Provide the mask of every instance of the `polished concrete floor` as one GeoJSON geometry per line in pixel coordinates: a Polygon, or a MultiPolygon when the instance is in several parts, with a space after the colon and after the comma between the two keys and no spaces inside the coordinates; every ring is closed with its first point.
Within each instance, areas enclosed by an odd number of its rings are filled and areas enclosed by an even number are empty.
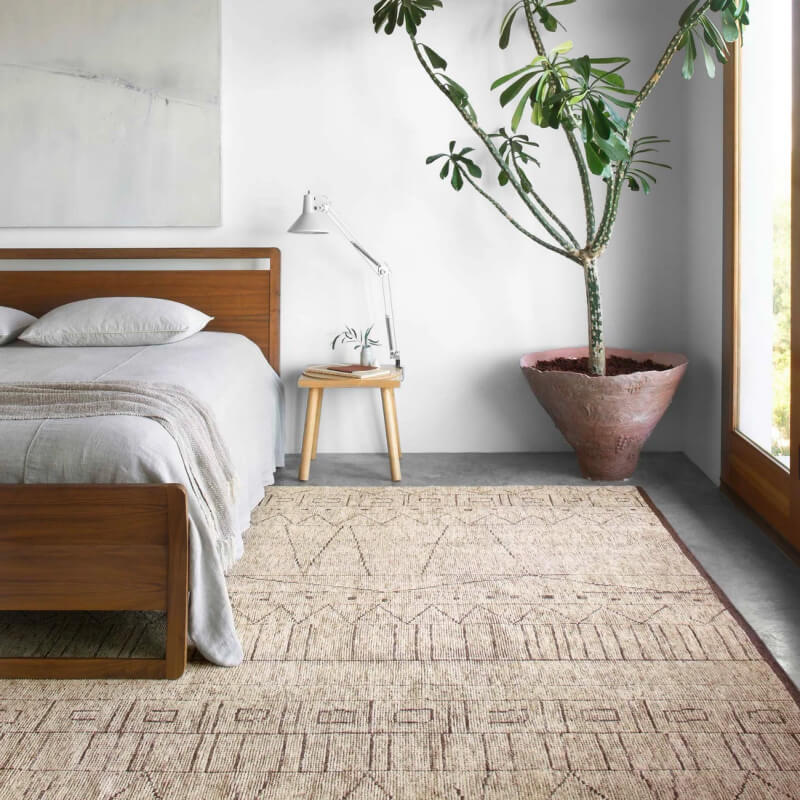
{"type": "MultiPolygon", "coordinates": [[[[763,529],[729,499],[683,454],[645,454],[631,482],[644,488],[700,562],[751,625],[798,687],[800,684],[800,568],[775,543],[763,529]]],[[[506,485],[583,484],[572,453],[516,454],[406,454],[403,459],[403,485],[506,485]]],[[[309,485],[373,486],[390,484],[386,455],[321,455],[313,462],[309,485]]],[[[277,485],[297,485],[298,456],[288,456],[286,467],[277,472],[277,485]]]]}

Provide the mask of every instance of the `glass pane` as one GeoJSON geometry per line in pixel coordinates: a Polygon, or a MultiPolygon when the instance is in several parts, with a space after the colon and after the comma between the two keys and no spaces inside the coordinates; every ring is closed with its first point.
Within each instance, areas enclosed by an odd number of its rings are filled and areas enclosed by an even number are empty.
{"type": "Polygon", "coordinates": [[[792,125],[792,0],[771,0],[767,3],[751,3],[751,26],[747,29],[742,50],[741,133],[741,189],[739,302],[738,429],[763,450],[788,467],[790,455],[789,415],[790,411],[790,308],[792,125]]]}

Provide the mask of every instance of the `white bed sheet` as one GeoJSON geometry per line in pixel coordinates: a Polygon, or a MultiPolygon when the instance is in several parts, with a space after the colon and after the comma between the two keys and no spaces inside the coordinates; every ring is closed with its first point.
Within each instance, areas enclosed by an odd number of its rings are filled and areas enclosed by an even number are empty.
{"type": "MultiPolygon", "coordinates": [[[[91,347],[59,348],[37,347],[18,342],[0,348],[0,382],[121,380],[177,384],[189,391],[212,412],[229,451],[237,476],[235,558],[242,556],[242,535],[249,526],[251,512],[264,496],[264,486],[273,483],[275,468],[284,464],[284,403],[282,383],[255,343],[237,334],[203,331],[178,343],[139,347],[91,347]]],[[[160,424],[147,418],[119,416],[39,421],[0,421],[0,483],[177,483],[190,485],[176,444],[160,424]]],[[[231,667],[242,660],[241,646],[236,634],[222,567],[213,536],[193,495],[189,491],[190,542],[190,596],[189,635],[203,656],[214,663],[231,667]]]]}

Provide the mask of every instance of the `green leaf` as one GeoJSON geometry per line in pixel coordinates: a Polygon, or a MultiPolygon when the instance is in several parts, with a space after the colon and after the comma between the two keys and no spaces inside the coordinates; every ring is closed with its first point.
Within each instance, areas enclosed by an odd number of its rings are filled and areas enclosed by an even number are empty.
{"type": "Polygon", "coordinates": [[[624,80],[622,76],[615,72],[607,72],[597,75],[598,81],[616,89],[624,89],[625,87],[624,80]]]}
{"type": "Polygon", "coordinates": [[[542,24],[548,32],[555,32],[558,27],[558,22],[554,16],[543,7],[539,7],[539,17],[542,24]]]}
{"type": "Polygon", "coordinates": [[[493,82],[490,88],[494,90],[510,80],[523,73],[532,69],[534,65],[526,65],[526,66],[500,77],[493,82]]]}
{"type": "Polygon", "coordinates": [[[582,120],[581,131],[584,142],[590,142],[594,136],[594,128],[591,115],[588,109],[583,108],[582,113],[582,120]]]}
{"type": "Polygon", "coordinates": [[[439,55],[431,48],[423,44],[422,46],[426,53],[433,69],[440,69],[444,70],[447,69],[447,61],[439,55]]]}
{"type": "Polygon", "coordinates": [[[603,107],[609,119],[610,124],[619,132],[623,132],[625,128],[626,122],[610,105],[603,103],[603,107]]]}
{"type": "Polygon", "coordinates": [[[656,162],[644,159],[636,159],[636,164],[641,163],[659,167],[667,169],[673,169],[669,164],[658,162],[656,162]]]}
{"type": "MultiPolygon", "coordinates": [[[[516,132],[522,119],[522,116],[533,92],[537,87],[537,83],[533,83],[524,93],[518,104],[512,117],[511,125],[512,131],[516,132]]],[[[539,80],[545,80],[544,78],[539,80]]]]}
{"type": "Polygon", "coordinates": [[[442,85],[446,94],[450,97],[454,104],[466,114],[468,118],[474,122],[477,118],[474,109],[469,101],[469,97],[467,91],[458,83],[444,73],[436,73],[436,77],[440,80],[440,85],[442,85]]]}
{"type": "Polygon", "coordinates": [[[441,153],[427,157],[425,162],[428,166],[433,163],[439,159],[447,155],[444,153],[441,153]]]}
{"type": "Polygon", "coordinates": [[[479,166],[470,160],[464,160],[467,169],[472,177],[477,178],[482,178],[482,171],[479,166]]]}
{"type": "Polygon", "coordinates": [[[605,99],[617,106],[623,108],[629,109],[633,108],[633,103],[615,97],[610,95],[606,95],[605,99]]]}
{"type": "Polygon", "coordinates": [[[656,179],[651,173],[646,171],[642,169],[636,169],[631,172],[641,179],[643,176],[648,179],[654,183],[658,183],[656,179]]]}
{"type": "Polygon", "coordinates": [[[617,162],[627,160],[630,155],[627,145],[621,137],[617,134],[612,132],[610,136],[606,139],[595,138],[594,143],[601,152],[608,156],[608,160],[617,162]]]}
{"type": "Polygon", "coordinates": [[[716,74],[716,67],[713,56],[702,39],[700,41],[700,45],[703,52],[707,73],[709,78],[714,79],[716,74]]]}
{"type": "Polygon", "coordinates": [[[454,169],[451,181],[452,186],[456,191],[460,191],[463,187],[464,183],[461,173],[460,169],[454,165],[454,169]]]}
{"type": "Polygon", "coordinates": [[[694,0],[690,4],[685,10],[681,16],[679,20],[679,27],[682,27],[687,24],[691,16],[697,8],[699,4],[700,0],[694,0]]]}
{"type": "Polygon", "coordinates": [[[684,61],[682,71],[683,77],[689,81],[694,75],[694,66],[697,53],[694,35],[690,30],[687,35],[684,61]]]}
{"type": "Polygon", "coordinates": [[[552,53],[560,54],[564,54],[568,52],[573,48],[574,44],[572,41],[568,40],[553,48],[552,53]]]}
{"type": "Polygon", "coordinates": [[[591,61],[588,56],[583,56],[572,61],[573,68],[583,80],[585,83],[589,81],[591,74],[591,61]]]}
{"type": "Polygon", "coordinates": [[[440,173],[440,178],[444,180],[448,177],[450,170],[451,161],[448,159],[445,163],[440,173]]]}
{"type": "Polygon", "coordinates": [[[501,24],[500,32],[499,47],[502,49],[507,49],[510,39],[511,29],[517,13],[521,7],[521,3],[516,3],[509,11],[504,18],[501,24]]]}
{"type": "Polygon", "coordinates": [[[722,33],[725,41],[731,43],[736,42],[739,37],[739,28],[733,13],[727,8],[722,14],[722,33]]]}
{"type": "Polygon", "coordinates": [[[704,37],[707,43],[715,49],[716,54],[718,61],[723,64],[727,63],[728,59],[728,50],[727,45],[721,33],[710,19],[703,17],[701,21],[704,31],[704,37]]]}
{"type": "Polygon", "coordinates": [[[593,58],[591,60],[593,64],[619,64],[622,68],[630,63],[630,58],[624,57],[599,57],[593,58]]]}
{"type": "Polygon", "coordinates": [[[512,83],[500,94],[500,103],[503,108],[521,91],[524,86],[536,76],[536,73],[530,72],[512,83]]]}
{"type": "Polygon", "coordinates": [[[594,116],[594,128],[599,138],[604,140],[608,140],[612,134],[612,130],[610,124],[605,116],[595,103],[590,103],[594,116]]]}
{"type": "Polygon", "coordinates": [[[592,141],[587,141],[585,144],[585,150],[587,158],[587,163],[591,172],[596,175],[600,175],[604,172],[607,162],[603,160],[600,152],[595,146],[592,141]]]}
{"type": "Polygon", "coordinates": [[[382,28],[387,35],[391,35],[397,27],[404,26],[409,35],[415,35],[420,24],[428,12],[432,11],[436,8],[442,7],[442,0],[380,0],[373,8],[373,23],[375,31],[379,32],[382,28]]]}

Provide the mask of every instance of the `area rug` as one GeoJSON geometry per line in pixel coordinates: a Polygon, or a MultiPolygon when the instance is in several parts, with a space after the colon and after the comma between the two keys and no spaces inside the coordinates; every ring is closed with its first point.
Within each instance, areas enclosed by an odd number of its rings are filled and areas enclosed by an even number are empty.
{"type": "Polygon", "coordinates": [[[246,662],[230,670],[193,662],[179,682],[0,681],[0,797],[4,800],[186,800],[434,800],[497,800],[551,798],[559,800],[758,800],[800,797],[800,708],[796,691],[641,492],[634,487],[388,488],[273,488],[255,513],[245,555],[228,579],[246,662]]]}

